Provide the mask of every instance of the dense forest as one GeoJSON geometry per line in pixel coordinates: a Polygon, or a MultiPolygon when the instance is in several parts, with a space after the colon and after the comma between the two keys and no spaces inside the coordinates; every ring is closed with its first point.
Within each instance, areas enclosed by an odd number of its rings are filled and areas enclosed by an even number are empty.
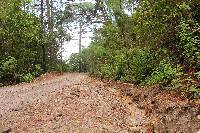
{"type": "Polygon", "coordinates": [[[60,27],[63,25],[58,22],[62,19],[61,18],[57,19],[59,16],[59,10],[55,11],[55,16],[51,15],[51,12],[53,12],[53,8],[50,8],[50,1],[45,1],[41,0],[40,3],[27,0],[4,0],[0,2],[0,54],[0,84],[4,85],[13,84],[21,82],[29,82],[42,73],[46,72],[55,68],[61,58],[58,58],[59,50],[61,47],[62,43],[61,41],[65,39],[67,35],[60,27]],[[46,2],[47,8],[43,7],[46,2]]]}
{"type": "Polygon", "coordinates": [[[94,36],[93,41],[89,47],[85,49],[79,54],[72,55],[70,62],[74,66],[78,66],[78,60],[82,60],[82,71],[89,71],[91,74],[100,78],[104,78],[113,80],[117,80],[143,85],[152,85],[159,84],[161,87],[176,90],[199,92],[200,82],[200,0],[180,0],[176,1],[172,0],[160,0],[156,1],[152,0],[135,0],[131,1],[125,0],[119,0],[115,1],[110,0],[98,3],[104,5],[106,19],[104,22],[102,27],[94,32],[94,36]]]}
{"type": "Polygon", "coordinates": [[[144,86],[157,84],[165,88],[177,90],[199,92],[200,82],[200,0],[96,0],[89,2],[62,1],[44,0],[4,0],[0,2],[0,86],[24,82],[30,82],[36,77],[44,73],[52,71],[79,72],[88,72],[93,76],[106,79],[132,83],[144,86]],[[63,60],[62,50],[64,42],[71,40],[69,29],[74,23],[80,29],[79,36],[79,53],[72,54],[69,60],[63,60]],[[85,34],[84,29],[91,25],[94,25],[92,42],[88,48],[82,49],[81,42],[82,34],[85,34]]]}

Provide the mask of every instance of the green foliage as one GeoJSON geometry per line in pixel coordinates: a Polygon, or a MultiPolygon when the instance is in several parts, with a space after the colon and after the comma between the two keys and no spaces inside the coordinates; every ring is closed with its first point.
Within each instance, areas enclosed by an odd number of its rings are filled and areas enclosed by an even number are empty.
{"type": "MultiPolygon", "coordinates": [[[[70,16],[63,17],[61,13],[61,18],[58,16],[52,16],[52,19],[56,18],[55,19],[56,24],[55,29],[59,30],[53,30],[49,31],[50,27],[49,26],[47,32],[46,26],[46,22],[44,23],[45,16],[40,16],[41,18],[36,14],[31,11],[35,10],[35,3],[34,6],[31,0],[4,0],[0,2],[0,80],[1,84],[5,85],[22,82],[28,82],[32,81],[35,77],[39,76],[41,73],[52,70],[55,64],[60,64],[60,59],[59,61],[58,56],[61,46],[60,41],[63,42],[69,39],[69,34],[63,29],[65,28],[59,29],[63,27],[56,23],[65,20],[70,16]]],[[[57,69],[61,69],[57,67],[57,69]]]]}
{"type": "Polygon", "coordinates": [[[17,66],[17,60],[13,57],[10,56],[8,57],[4,60],[1,62],[1,67],[0,67],[3,73],[11,74],[15,74],[17,66]]]}
{"type": "Polygon", "coordinates": [[[69,64],[65,63],[67,62],[63,62],[61,63],[55,64],[54,69],[51,71],[64,72],[69,72],[72,70],[70,69],[72,66],[70,68],[69,64]]]}
{"type": "Polygon", "coordinates": [[[124,70],[123,70],[125,74],[124,73],[123,81],[125,81],[139,83],[144,80],[147,76],[151,74],[152,70],[153,69],[155,64],[154,65],[153,54],[151,54],[149,50],[139,48],[135,48],[130,50],[129,50],[127,54],[127,59],[125,60],[126,66],[124,70]]]}
{"type": "Polygon", "coordinates": [[[35,79],[33,75],[30,73],[22,75],[20,80],[22,81],[20,82],[31,82],[35,79]]]}
{"type": "Polygon", "coordinates": [[[32,71],[32,75],[36,76],[35,77],[39,76],[42,72],[42,69],[40,64],[36,64],[33,70],[32,71]]]}
{"type": "Polygon", "coordinates": [[[79,67],[80,59],[81,58],[80,55],[75,53],[74,55],[73,53],[70,57],[68,65],[70,66],[69,71],[74,72],[78,72],[79,71],[79,67]]]}
{"type": "Polygon", "coordinates": [[[100,74],[99,72],[100,77],[105,78],[116,80],[119,80],[123,74],[122,72],[124,63],[124,54],[120,52],[122,51],[117,51],[114,53],[112,53],[107,51],[106,55],[108,56],[106,57],[105,57],[107,62],[101,62],[100,66],[99,64],[100,74]]]}
{"type": "Polygon", "coordinates": [[[180,25],[179,26],[180,29],[178,33],[178,37],[180,38],[180,43],[179,41],[178,47],[183,51],[182,54],[187,62],[192,64],[189,65],[198,65],[196,64],[200,63],[200,53],[199,51],[200,41],[198,36],[194,36],[191,32],[191,26],[190,26],[192,22],[181,21],[180,25]]]}
{"type": "Polygon", "coordinates": [[[81,54],[77,55],[90,73],[95,76],[99,77],[145,85],[150,85],[159,84],[166,87],[181,88],[185,88],[189,89],[199,84],[200,57],[199,59],[200,52],[199,16],[199,2],[182,0],[178,1],[166,0],[155,1],[149,0],[144,0],[138,1],[137,6],[131,15],[126,13],[129,7],[131,7],[129,1],[119,1],[113,2],[109,1],[105,2],[108,7],[109,15],[112,17],[95,33],[95,37],[90,47],[84,50],[81,54]],[[190,83],[185,79],[191,79],[190,83]]]}
{"type": "Polygon", "coordinates": [[[109,56],[108,52],[104,47],[100,46],[95,46],[95,45],[91,47],[90,52],[91,52],[89,56],[90,56],[89,60],[92,61],[90,66],[90,70],[91,74],[98,75],[101,73],[100,69],[100,65],[104,63],[104,62],[108,62],[109,56]]]}
{"type": "Polygon", "coordinates": [[[200,71],[196,72],[195,74],[199,80],[200,78],[200,71]]]}
{"type": "Polygon", "coordinates": [[[164,59],[165,60],[160,61],[159,65],[152,73],[144,82],[144,84],[150,85],[157,84],[168,85],[170,84],[172,80],[179,78],[180,78],[180,77],[183,73],[182,74],[182,70],[180,66],[175,66],[170,62],[172,61],[168,60],[164,59]]]}
{"type": "Polygon", "coordinates": [[[13,57],[10,56],[0,62],[0,83],[3,84],[5,83],[6,85],[12,83],[14,83],[15,82],[17,77],[16,73],[17,65],[17,60],[13,57]]]}

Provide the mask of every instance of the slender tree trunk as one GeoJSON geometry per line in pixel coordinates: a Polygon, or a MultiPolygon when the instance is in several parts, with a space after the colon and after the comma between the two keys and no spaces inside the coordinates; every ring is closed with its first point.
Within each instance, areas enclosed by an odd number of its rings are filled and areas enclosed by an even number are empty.
{"type": "MultiPolygon", "coordinates": [[[[50,0],[50,31],[52,35],[53,33],[54,26],[53,15],[54,17],[53,8],[54,7],[53,3],[54,5],[53,0],[50,0]]],[[[51,38],[52,41],[51,42],[52,56],[52,60],[53,62],[51,63],[55,63],[55,62],[57,58],[57,54],[56,49],[57,49],[56,45],[56,41],[54,37],[51,38]]]]}
{"type": "MultiPolygon", "coordinates": [[[[81,53],[82,47],[82,43],[81,45],[82,41],[82,24],[80,20],[79,25],[79,56],[81,53]]],[[[82,61],[80,57],[79,64],[79,72],[82,72],[82,61]]]]}
{"type": "MultiPolygon", "coordinates": [[[[47,20],[48,24],[47,22],[48,29],[48,33],[50,36],[51,32],[51,16],[50,11],[51,13],[50,5],[50,1],[48,0],[46,0],[47,12],[47,20]]],[[[48,46],[48,51],[47,55],[48,53],[50,60],[49,58],[48,62],[51,68],[52,64],[52,49],[51,42],[52,44],[51,38],[48,38],[49,41],[48,46]]]]}
{"type": "Polygon", "coordinates": [[[40,18],[41,24],[41,31],[40,35],[41,33],[40,37],[42,38],[40,38],[42,45],[41,43],[42,47],[42,54],[43,52],[42,57],[42,63],[43,71],[46,72],[47,71],[46,68],[46,55],[45,44],[43,42],[44,26],[44,15],[43,17],[44,11],[44,2],[45,1],[41,0],[40,6],[41,10],[40,18]]]}
{"type": "MultiPolygon", "coordinates": [[[[51,0],[46,0],[47,9],[47,13],[48,25],[48,33],[51,35],[52,35],[53,31],[53,21],[52,17],[53,11],[53,1],[51,0]]],[[[50,63],[51,67],[54,62],[54,58],[56,58],[56,55],[54,55],[55,53],[54,54],[54,49],[53,45],[54,41],[52,36],[50,36],[52,38],[49,38],[50,41],[48,45],[49,45],[49,49],[50,63]]]]}
{"type": "Polygon", "coordinates": [[[50,13],[51,16],[50,17],[50,29],[52,33],[53,31],[54,26],[53,19],[53,0],[50,1],[51,6],[50,10],[51,8],[50,13]]]}
{"type": "Polygon", "coordinates": [[[46,0],[47,12],[48,25],[48,29],[50,32],[51,28],[51,13],[50,4],[49,0],[46,0]]]}
{"type": "MultiPolygon", "coordinates": [[[[63,72],[63,44],[64,40],[62,35],[60,39],[60,43],[61,47],[60,45],[61,49],[61,54],[60,52],[61,56],[61,72],[63,72]]],[[[62,10],[63,4],[62,0],[60,0],[60,6],[61,4],[60,9],[61,10],[62,10]]],[[[63,21],[61,19],[61,28],[63,31],[63,21]]]]}
{"type": "MultiPolygon", "coordinates": [[[[60,41],[61,47],[61,72],[63,72],[63,56],[62,58],[63,54],[63,50],[62,52],[63,48],[62,50],[63,45],[63,41],[64,41],[62,36],[60,41]]],[[[63,23],[61,23],[61,29],[63,29],[63,23]]]]}
{"type": "Polygon", "coordinates": [[[36,14],[36,9],[37,11],[36,6],[36,0],[33,0],[33,5],[32,9],[34,14],[36,14]]]}
{"type": "Polygon", "coordinates": [[[63,70],[63,57],[62,56],[63,56],[62,52],[63,48],[62,50],[63,45],[63,41],[62,38],[60,43],[61,43],[61,73],[63,70]]]}

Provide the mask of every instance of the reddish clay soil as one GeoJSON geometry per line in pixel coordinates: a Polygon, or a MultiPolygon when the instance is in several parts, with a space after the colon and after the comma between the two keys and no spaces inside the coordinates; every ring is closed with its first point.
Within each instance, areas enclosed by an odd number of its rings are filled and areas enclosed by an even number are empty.
{"type": "Polygon", "coordinates": [[[0,88],[0,132],[27,133],[37,133],[41,132],[48,133],[132,133],[136,132],[151,133],[175,132],[179,133],[195,133],[199,131],[200,127],[200,121],[198,118],[200,114],[200,109],[198,100],[191,100],[171,91],[162,91],[158,87],[142,88],[130,84],[111,82],[105,82],[91,78],[87,74],[69,73],[63,74],[50,74],[44,75],[33,83],[27,84],[22,84],[0,88]]]}

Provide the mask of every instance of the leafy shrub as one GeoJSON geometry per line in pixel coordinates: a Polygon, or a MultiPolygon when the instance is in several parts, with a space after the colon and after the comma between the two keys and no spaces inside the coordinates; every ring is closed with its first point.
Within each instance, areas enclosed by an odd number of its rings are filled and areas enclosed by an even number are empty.
{"type": "Polygon", "coordinates": [[[152,70],[154,67],[153,54],[149,54],[151,53],[147,50],[138,48],[134,48],[129,51],[127,59],[125,61],[125,66],[123,71],[125,72],[123,77],[122,78],[123,81],[134,82],[138,83],[142,82],[145,78],[151,74],[152,70]]]}
{"type": "Polygon", "coordinates": [[[3,84],[8,85],[16,82],[16,78],[17,78],[16,74],[17,64],[17,60],[13,57],[10,56],[8,57],[4,60],[2,60],[0,64],[1,64],[0,69],[0,79],[3,84]]]}
{"type": "Polygon", "coordinates": [[[181,68],[180,66],[176,66],[172,65],[172,63],[167,59],[162,59],[164,60],[160,61],[159,65],[152,73],[143,83],[144,84],[151,85],[156,84],[169,85],[173,79],[175,79],[180,78],[180,77],[183,73],[182,74],[181,68]]]}
{"type": "Polygon", "coordinates": [[[80,55],[77,53],[75,53],[71,55],[69,61],[68,65],[70,66],[69,69],[70,72],[78,72],[79,70],[79,69],[80,55]]]}
{"type": "Polygon", "coordinates": [[[195,73],[196,76],[199,80],[200,78],[200,71],[199,71],[195,73]]]}
{"type": "Polygon", "coordinates": [[[200,41],[198,36],[194,36],[191,31],[191,26],[189,25],[195,25],[193,21],[192,22],[188,22],[184,20],[182,20],[179,26],[179,29],[178,36],[180,40],[180,41],[178,45],[178,46],[183,52],[181,53],[184,57],[187,62],[192,64],[189,65],[196,65],[196,64],[200,58],[200,54],[199,49],[200,41]],[[193,24],[190,24],[191,23],[193,24]]]}
{"type": "Polygon", "coordinates": [[[103,64],[102,66],[101,64],[100,71],[100,75],[98,76],[105,78],[109,78],[110,79],[115,77],[116,76],[115,72],[116,72],[112,65],[108,64],[103,64]]]}
{"type": "Polygon", "coordinates": [[[71,65],[71,68],[68,63],[67,65],[64,61],[62,64],[60,63],[55,64],[54,71],[61,72],[70,72],[68,71],[73,70],[71,65]]]}
{"type": "Polygon", "coordinates": [[[103,74],[101,72],[101,65],[108,63],[111,58],[111,55],[109,51],[105,48],[101,46],[95,45],[90,46],[92,47],[89,47],[88,53],[89,51],[88,57],[88,61],[86,62],[89,62],[88,68],[89,66],[89,72],[94,75],[98,76],[102,76],[103,74]]]}
{"type": "Polygon", "coordinates": [[[34,74],[34,78],[35,77],[39,76],[42,72],[42,69],[40,64],[37,64],[33,67],[35,68],[31,71],[33,71],[32,74],[33,76],[34,74]]]}
{"type": "Polygon", "coordinates": [[[36,78],[30,73],[26,74],[23,74],[21,77],[21,82],[31,82],[36,78]]]}
{"type": "Polygon", "coordinates": [[[9,73],[14,74],[16,70],[17,64],[17,60],[13,57],[10,56],[8,57],[0,63],[3,65],[1,65],[1,69],[3,73],[9,73]]]}
{"type": "Polygon", "coordinates": [[[101,65],[100,66],[100,73],[101,77],[108,78],[114,80],[120,80],[120,79],[123,75],[123,67],[125,62],[124,61],[124,56],[123,52],[118,50],[111,54],[110,52],[108,53],[107,54],[107,59],[105,63],[101,65]]]}

